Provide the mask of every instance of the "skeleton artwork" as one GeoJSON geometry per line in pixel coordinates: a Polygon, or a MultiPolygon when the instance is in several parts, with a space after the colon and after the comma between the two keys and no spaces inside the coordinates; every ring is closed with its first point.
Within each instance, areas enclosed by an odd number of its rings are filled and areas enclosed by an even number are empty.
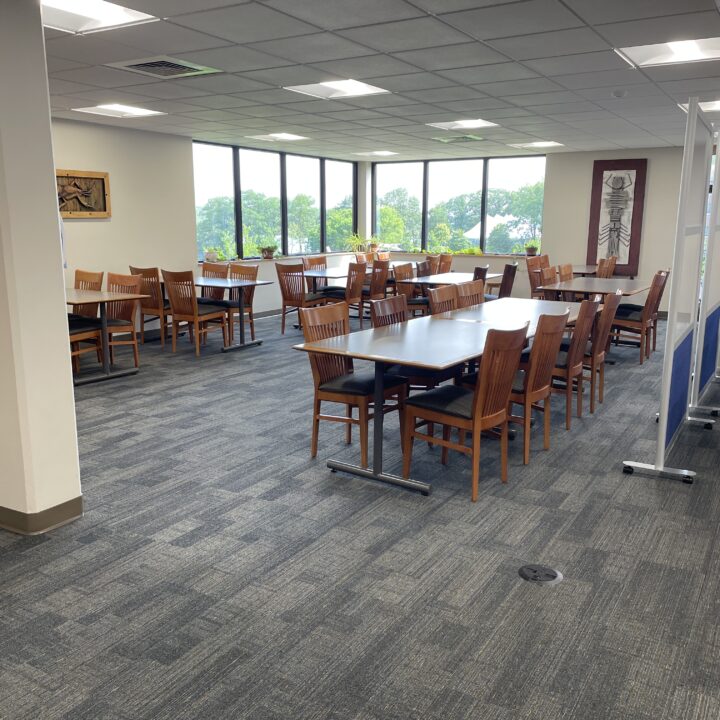
{"type": "Polygon", "coordinates": [[[92,190],[86,190],[79,186],[76,180],[72,180],[64,184],[58,184],[58,198],[59,208],[61,209],[71,201],[76,200],[84,207],[91,210],[95,210],[95,206],[87,200],[92,194],[92,190]]]}
{"type": "Polygon", "coordinates": [[[598,258],[603,252],[605,257],[618,256],[618,264],[626,264],[628,260],[631,232],[635,177],[635,169],[621,173],[606,171],[603,176],[603,185],[606,189],[603,194],[603,207],[601,211],[598,238],[598,258]]]}

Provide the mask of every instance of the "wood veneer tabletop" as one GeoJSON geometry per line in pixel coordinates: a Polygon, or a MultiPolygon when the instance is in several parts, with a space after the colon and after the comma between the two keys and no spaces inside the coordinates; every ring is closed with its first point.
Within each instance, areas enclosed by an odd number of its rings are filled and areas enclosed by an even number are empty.
{"type": "Polygon", "coordinates": [[[252,287],[272,284],[272,281],[264,280],[254,280],[202,277],[195,278],[195,285],[199,287],[218,288],[229,289],[247,287],[252,287]]]}
{"type": "MultiPolygon", "coordinates": [[[[474,281],[474,273],[456,272],[450,272],[420,277],[415,277],[399,282],[411,283],[421,285],[440,285],[459,284],[474,281]]],[[[488,273],[486,277],[486,282],[502,277],[502,273],[488,273]]]]}
{"type": "Polygon", "coordinates": [[[65,292],[66,296],[66,304],[74,306],[83,304],[102,303],[143,299],[150,297],[145,294],[111,292],[107,291],[84,290],[80,290],[72,288],[66,288],[65,292]]]}
{"type": "Polygon", "coordinates": [[[301,351],[340,355],[377,362],[407,365],[437,370],[445,369],[482,355],[488,332],[493,328],[492,324],[483,322],[467,322],[437,318],[432,315],[389,326],[369,329],[318,341],[301,343],[293,348],[301,351]]]}
{"type": "MultiPolygon", "coordinates": [[[[578,275],[584,276],[589,275],[594,275],[597,271],[598,265],[573,265],[572,268],[573,274],[578,275]]],[[[530,272],[538,275],[542,272],[542,268],[537,268],[530,270],[530,272]]]]}
{"type": "Polygon", "coordinates": [[[623,295],[634,295],[650,289],[650,282],[643,280],[634,280],[626,278],[609,278],[579,277],[572,280],[541,286],[536,289],[560,292],[564,291],[588,294],[613,294],[619,289],[623,295]]]}

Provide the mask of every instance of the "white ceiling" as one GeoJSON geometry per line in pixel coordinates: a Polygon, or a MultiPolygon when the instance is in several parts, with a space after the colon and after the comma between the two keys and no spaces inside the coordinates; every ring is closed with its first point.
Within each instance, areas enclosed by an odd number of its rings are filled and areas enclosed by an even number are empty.
{"type": "Polygon", "coordinates": [[[394,160],[528,154],[507,144],[551,140],[565,144],[559,151],[619,149],[682,145],[686,115],[676,105],[697,94],[701,100],[720,100],[720,61],[632,70],[611,48],[720,36],[720,15],[713,0],[120,0],[120,4],[160,17],[162,21],[81,36],[46,30],[46,45],[53,116],[190,136],[196,139],[352,159],[358,151],[391,150],[399,153],[394,160]],[[222,74],[162,81],[104,65],[162,55],[222,69],[222,74]],[[342,100],[319,100],[281,89],[285,86],[354,78],[393,91],[389,94],[342,100]],[[480,117],[499,124],[476,132],[484,141],[447,145],[432,138],[452,134],[425,124],[480,117]],[[76,113],[70,108],[123,102],[169,113],[145,119],[120,120],[76,113]],[[303,142],[270,143],[246,139],[246,135],[287,132],[309,137],[303,142]]]}

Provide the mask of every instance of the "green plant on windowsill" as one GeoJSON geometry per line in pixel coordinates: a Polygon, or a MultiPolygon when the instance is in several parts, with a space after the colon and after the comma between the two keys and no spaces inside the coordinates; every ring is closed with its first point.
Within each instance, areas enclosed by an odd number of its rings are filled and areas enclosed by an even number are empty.
{"type": "Polygon", "coordinates": [[[278,248],[278,245],[269,245],[261,248],[260,249],[263,259],[273,259],[274,255],[278,248]]]}

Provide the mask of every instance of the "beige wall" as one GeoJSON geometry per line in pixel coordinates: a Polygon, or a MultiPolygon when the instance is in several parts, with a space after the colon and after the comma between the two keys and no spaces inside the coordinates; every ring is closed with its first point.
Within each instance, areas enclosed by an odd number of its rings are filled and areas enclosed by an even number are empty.
{"type": "Polygon", "coordinates": [[[112,216],[107,219],[64,219],[65,258],[67,262],[66,281],[71,284],[75,268],[127,273],[129,264],[137,266],[157,266],[172,270],[191,269],[195,264],[195,221],[191,139],[177,136],[60,120],[54,120],[53,125],[54,156],[56,168],[109,172],[112,216]]]}
{"type": "MultiPolygon", "coordinates": [[[[639,270],[639,278],[650,279],[657,270],[670,267],[672,262],[682,157],[682,148],[659,148],[628,151],[617,151],[551,154],[547,156],[544,205],[543,238],[543,252],[548,253],[553,264],[564,262],[585,263],[586,257],[593,165],[594,161],[627,158],[647,158],[648,163],[639,270]]],[[[663,310],[667,307],[667,293],[663,300],[663,310]]]]}

